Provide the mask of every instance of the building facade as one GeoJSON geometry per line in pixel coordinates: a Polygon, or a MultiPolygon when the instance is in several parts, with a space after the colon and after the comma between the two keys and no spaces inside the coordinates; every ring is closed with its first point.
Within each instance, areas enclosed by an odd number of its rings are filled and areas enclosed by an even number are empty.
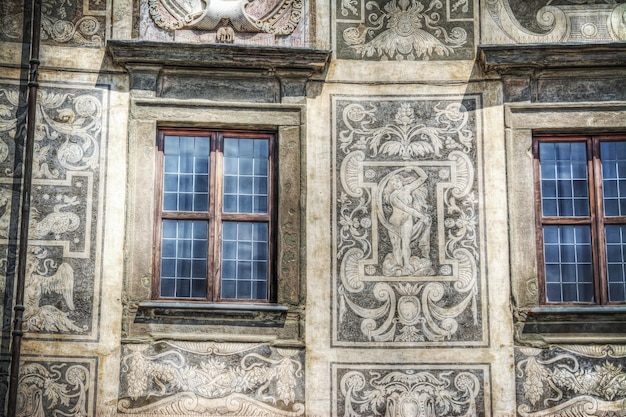
{"type": "Polygon", "coordinates": [[[626,416],[626,30],[626,1],[606,0],[42,0],[38,85],[29,87],[33,10],[31,3],[11,0],[0,3],[0,261],[3,302],[0,394],[19,416],[401,416],[626,416]],[[11,349],[19,259],[25,264],[23,339],[18,359],[11,349]],[[27,251],[18,251],[23,175],[30,164],[32,188],[27,251]],[[24,155],[28,109],[35,106],[34,153],[24,155]],[[16,396],[11,396],[10,364],[19,360],[16,396]]]}

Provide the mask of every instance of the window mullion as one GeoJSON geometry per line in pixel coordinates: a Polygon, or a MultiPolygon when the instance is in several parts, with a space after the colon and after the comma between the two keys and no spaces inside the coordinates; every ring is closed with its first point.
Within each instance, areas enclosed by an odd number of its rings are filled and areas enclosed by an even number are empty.
{"type": "Polygon", "coordinates": [[[595,232],[594,247],[594,252],[595,262],[594,266],[595,274],[595,281],[594,285],[597,298],[596,303],[603,304],[607,304],[608,297],[607,296],[607,270],[606,272],[607,259],[606,252],[605,223],[602,178],[602,164],[600,152],[600,141],[596,138],[591,138],[593,155],[592,170],[590,174],[594,180],[589,182],[593,184],[591,197],[594,201],[592,214],[593,226],[592,232],[595,232]]]}
{"type": "Polygon", "coordinates": [[[212,137],[210,161],[210,170],[209,211],[211,218],[209,221],[209,231],[208,254],[209,259],[207,272],[208,288],[208,298],[212,301],[217,301],[219,290],[219,278],[221,274],[221,254],[220,245],[216,243],[221,241],[221,217],[222,179],[223,155],[221,151],[221,146],[222,135],[214,133],[212,137]]]}

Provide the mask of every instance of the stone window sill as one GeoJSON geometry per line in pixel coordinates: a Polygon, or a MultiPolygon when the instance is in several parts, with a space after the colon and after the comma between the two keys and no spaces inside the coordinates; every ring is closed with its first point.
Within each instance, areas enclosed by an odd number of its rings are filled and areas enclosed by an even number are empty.
{"type": "Polygon", "coordinates": [[[280,327],[284,326],[288,310],[287,306],[272,304],[231,304],[203,303],[172,301],[146,301],[139,304],[134,323],[184,324],[211,325],[264,327],[280,327]]]}
{"type": "Polygon", "coordinates": [[[560,343],[596,342],[605,343],[626,341],[626,306],[578,306],[574,307],[556,306],[543,306],[522,310],[518,310],[516,327],[517,338],[519,342],[560,343]]]}

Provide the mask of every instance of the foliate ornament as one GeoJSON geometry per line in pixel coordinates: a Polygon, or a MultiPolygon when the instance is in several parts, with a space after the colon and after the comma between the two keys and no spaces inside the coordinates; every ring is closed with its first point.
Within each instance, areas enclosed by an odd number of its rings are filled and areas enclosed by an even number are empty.
{"type": "Polygon", "coordinates": [[[626,40],[626,4],[613,0],[596,1],[580,0],[565,0],[558,2],[538,2],[534,5],[521,7],[521,3],[509,0],[486,0],[486,8],[492,19],[511,40],[520,43],[591,42],[617,40],[626,40]]]}
{"type": "Polygon", "coordinates": [[[342,97],[335,100],[337,128],[335,136],[337,180],[334,201],[334,229],[336,256],[336,343],[356,343],[453,343],[457,340],[481,340],[483,336],[479,309],[480,275],[480,248],[476,169],[477,158],[474,114],[469,110],[477,107],[476,98],[463,101],[402,99],[374,101],[373,99],[342,97]],[[360,335],[355,335],[354,328],[360,329],[360,335]]]}
{"type": "Polygon", "coordinates": [[[257,33],[261,32],[277,35],[289,35],[295,30],[303,15],[303,0],[276,0],[271,3],[271,7],[264,7],[263,15],[259,16],[249,11],[257,0],[148,0],[150,14],[154,22],[159,28],[169,31],[184,29],[192,29],[208,31],[216,30],[221,27],[228,26],[238,32],[257,33]]]}
{"type": "MultiPolygon", "coordinates": [[[[419,59],[428,60],[433,56],[447,56],[455,53],[456,49],[465,45],[468,39],[467,31],[462,26],[457,26],[447,29],[442,23],[442,15],[445,15],[444,2],[437,0],[432,1],[412,0],[390,0],[381,5],[379,1],[368,1],[364,4],[367,11],[367,19],[357,25],[348,27],[342,31],[343,42],[363,57],[376,57],[380,59],[413,60],[419,59]]],[[[348,16],[358,13],[356,0],[342,0],[341,5],[341,15],[348,16]]],[[[468,11],[467,1],[458,1],[453,6],[453,12],[458,9],[468,11]]]]}
{"type": "Polygon", "coordinates": [[[119,413],[147,415],[193,415],[205,413],[213,415],[295,416],[304,415],[303,394],[302,390],[303,380],[302,351],[294,348],[271,348],[267,345],[236,343],[202,343],[164,341],[149,345],[129,345],[124,350],[121,364],[122,394],[118,406],[119,413]]]}
{"type": "Polygon", "coordinates": [[[52,364],[26,361],[20,368],[17,402],[17,415],[21,417],[35,417],[51,415],[58,416],[87,416],[94,411],[88,408],[93,397],[90,379],[93,371],[88,363],[62,363],[52,364]]]}
{"type": "Polygon", "coordinates": [[[518,414],[524,417],[570,416],[574,415],[583,417],[623,415],[626,398],[626,369],[624,362],[626,351],[623,346],[602,345],[553,346],[549,349],[519,348],[516,353],[518,390],[522,395],[518,407],[518,414]]]}
{"type": "Polygon", "coordinates": [[[482,379],[484,372],[476,370],[445,369],[435,370],[411,369],[408,365],[399,370],[379,368],[371,366],[366,369],[351,369],[345,364],[346,371],[340,373],[341,378],[338,384],[340,393],[337,415],[344,417],[354,417],[378,415],[389,417],[419,416],[474,417],[484,414],[482,379]]]}

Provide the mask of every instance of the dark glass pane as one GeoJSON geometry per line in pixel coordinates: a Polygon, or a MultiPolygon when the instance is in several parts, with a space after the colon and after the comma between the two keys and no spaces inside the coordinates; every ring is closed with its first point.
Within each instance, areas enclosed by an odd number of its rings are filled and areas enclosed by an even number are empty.
{"type": "Polygon", "coordinates": [[[253,179],[252,177],[240,177],[239,180],[239,193],[242,194],[250,194],[252,193],[252,189],[253,179]]]}
{"type": "Polygon", "coordinates": [[[224,156],[227,157],[239,157],[238,141],[237,139],[224,139],[224,156]]]}
{"type": "Polygon", "coordinates": [[[176,273],[177,277],[180,277],[187,278],[191,277],[191,261],[189,260],[183,260],[179,259],[177,263],[177,268],[176,273]]]}
{"type": "Polygon", "coordinates": [[[176,241],[174,240],[166,240],[164,239],[162,243],[162,256],[165,258],[171,258],[176,257],[176,241]]]}
{"type": "Polygon", "coordinates": [[[229,213],[235,213],[238,211],[237,208],[237,202],[238,200],[236,195],[226,195],[224,196],[223,207],[223,211],[229,213]]]}
{"type": "Polygon", "coordinates": [[[176,211],[178,207],[178,194],[174,193],[165,193],[163,197],[163,210],[168,211],[176,211]]]}
{"type": "Polygon", "coordinates": [[[254,170],[254,174],[260,176],[268,176],[268,160],[266,159],[255,159],[254,170]]]}
{"type": "Polygon", "coordinates": [[[208,201],[206,196],[202,195],[194,195],[193,206],[194,207],[194,211],[208,211],[208,201]]]}
{"type": "Polygon", "coordinates": [[[606,216],[622,216],[626,215],[626,142],[601,142],[600,147],[602,166],[603,187],[604,207],[604,212],[606,216]]]}
{"type": "Polygon", "coordinates": [[[541,161],[540,165],[542,193],[542,211],[544,216],[589,216],[589,209],[587,175],[586,152],[585,142],[547,143],[543,142],[539,144],[541,161]],[[552,178],[557,178],[556,182],[552,178]]]}
{"type": "Polygon", "coordinates": [[[237,298],[236,295],[236,281],[232,280],[222,280],[221,294],[221,298],[226,299],[233,299],[237,298]]]}
{"type": "Polygon", "coordinates": [[[179,297],[185,297],[187,298],[191,296],[190,292],[191,280],[187,279],[180,279],[176,280],[176,296],[179,297]]]}
{"type": "Polygon", "coordinates": [[[245,281],[237,281],[237,298],[242,299],[250,299],[251,297],[251,282],[245,281]]]}
{"type": "Polygon", "coordinates": [[[236,278],[236,265],[237,265],[236,261],[223,261],[222,264],[222,278],[225,279],[232,279],[236,278]]]}
{"type": "Polygon", "coordinates": [[[161,277],[168,277],[175,278],[176,274],[176,260],[174,259],[163,259],[161,263],[161,277]]]}
{"type": "Polygon", "coordinates": [[[174,220],[163,220],[162,225],[162,234],[164,238],[175,238],[177,233],[177,222],[174,220]]]}
{"type": "Polygon", "coordinates": [[[262,280],[264,281],[264,283],[267,278],[267,263],[265,262],[254,262],[254,273],[253,275],[255,280],[262,280]]]}
{"type": "Polygon", "coordinates": [[[558,199],[557,202],[557,214],[560,216],[573,216],[574,214],[573,205],[573,201],[570,199],[567,200],[563,199],[558,199]]]}
{"type": "Polygon", "coordinates": [[[267,197],[254,197],[254,213],[267,213],[268,211],[267,197]]]}
{"type": "Polygon", "coordinates": [[[252,258],[252,243],[250,242],[239,242],[238,245],[238,250],[237,255],[239,260],[251,260],[252,258]]]}
{"type": "Polygon", "coordinates": [[[250,196],[244,195],[240,195],[238,201],[239,205],[238,210],[239,213],[253,213],[252,206],[253,201],[252,196],[250,196]]]}
{"type": "Polygon", "coordinates": [[[193,205],[193,195],[191,194],[180,194],[178,195],[179,199],[179,205],[178,210],[181,211],[192,211],[193,205]]]}
{"type": "Polygon", "coordinates": [[[542,201],[543,211],[543,215],[546,216],[556,216],[558,215],[557,206],[557,201],[555,200],[549,200],[543,199],[542,201]]]}
{"type": "Polygon", "coordinates": [[[242,223],[238,223],[238,229],[237,236],[240,241],[244,240],[249,241],[247,240],[252,240],[252,237],[253,223],[245,222],[240,222],[242,223]]]}
{"type": "Polygon", "coordinates": [[[546,293],[546,297],[548,302],[561,302],[562,300],[562,296],[560,284],[549,284],[551,283],[547,284],[546,293]]]}
{"type": "Polygon", "coordinates": [[[194,159],[193,155],[188,155],[184,156],[179,157],[179,167],[180,173],[192,173],[193,171],[194,163],[194,159]]]}
{"type": "Polygon", "coordinates": [[[239,145],[239,151],[238,156],[241,157],[253,157],[254,155],[254,144],[255,140],[251,139],[238,139],[239,145]]]}
{"type": "Polygon", "coordinates": [[[251,278],[252,274],[252,263],[250,262],[238,262],[237,269],[237,276],[238,280],[248,280],[251,278]]]}
{"type": "Polygon", "coordinates": [[[194,260],[192,263],[192,277],[195,278],[206,278],[207,269],[207,265],[206,261],[202,260],[194,260]]]}
{"type": "Polygon", "coordinates": [[[225,156],[224,161],[224,173],[227,175],[238,175],[238,159],[234,158],[226,158],[225,156]]]}
{"type": "Polygon", "coordinates": [[[193,246],[193,258],[196,259],[206,259],[208,247],[208,242],[205,240],[195,240],[193,246]]]}
{"type": "Polygon", "coordinates": [[[255,299],[260,300],[267,299],[267,285],[265,281],[261,282],[253,282],[252,285],[252,298],[255,299]]]}
{"type": "Polygon", "coordinates": [[[574,302],[579,301],[578,294],[578,288],[576,284],[573,284],[566,283],[562,284],[562,301],[565,302],[574,302]]]}
{"type": "Polygon", "coordinates": [[[252,175],[253,173],[253,162],[254,160],[250,158],[240,158],[239,161],[239,174],[242,175],[252,175]]]}
{"type": "Polygon", "coordinates": [[[192,292],[191,296],[197,298],[205,298],[207,294],[207,283],[206,279],[201,279],[203,280],[193,280],[192,283],[192,292]]]}
{"type": "Polygon", "coordinates": [[[193,176],[189,175],[180,175],[179,178],[179,191],[182,192],[192,192],[193,190],[193,176]]]}
{"type": "Polygon", "coordinates": [[[165,155],[164,160],[164,171],[167,173],[178,173],[178,156],[176,155],[165,155]]]}
{"type": "Polygon", "coordinates": [[[164,177],[164,188],[163,186],[164,191],[171,191],[175,192],[178,191],[178,175],[166,174],[164,177]]]}
{"type": "Polygon", "coordinates": [[[626,301],[626,287],[625,285],[620,283],[621,284],[609,284],[609,300],[612,302],[621,302],[626,301]]]}
{"type": "Polygon", "coordinates": [[[233,176],[225,176],[224,179],[224,193],[227,194],[237,194],[238,190],[238,183],[237,178],[239,177],[233,176]]]}
{"type": "Polygon", "coordinates": [[[224,222],[222,227],[223,239],[228,240],[236,240],[237,238],[237,223],[233,222],[224,222]]]}
{"type": "Polygon", "coordinates": [[[207,175],[196,175],[195,177],[194,192],[199,193],[207,193],[208,191],[209,183],[209,179],[207,175]]]}
{"type": "Polygon", "coordinates": [[[605,227],[607,264],[606,268],[609,285],[609,301],[614,302],[626,301],[623,293],[626,288],[626,232],[626,225],[608,225],[605,227]]]}
{"type": "Polygon", "coordinates": [[[557,192],[559,197],[571,197],[572,195],[572,182],[570,181],[566,181],[560,180],[558,181],[557,182],[557,192]]]}
{"type": "Polygon", "coordinates": [[[161,288],[160,295],[163,297],[174,297],[175,295],[175,289],[176,281],[172,279],[163,279],[162,277],[161,282],[161,288]]]}

